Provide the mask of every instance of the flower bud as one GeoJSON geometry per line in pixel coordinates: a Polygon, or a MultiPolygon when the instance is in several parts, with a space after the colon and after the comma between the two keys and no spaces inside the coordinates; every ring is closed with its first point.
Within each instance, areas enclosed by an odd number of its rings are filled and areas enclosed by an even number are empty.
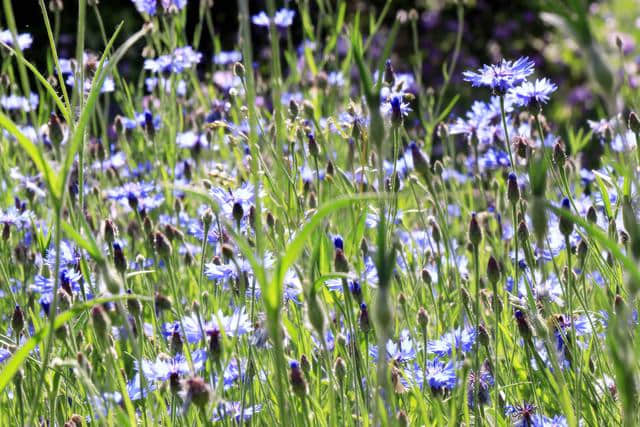
{"type": "Polygon", "coordinates": [[[565,152],[560,142],[556,142],[554,146],[553,155],[553,160],[554,164],[556,164],[558,168],[563,168],[567,157],[565,152]]]}
{"type": "MultiPolygon", "coordinates": [[[[573,229],[573,221],[560,215],[559,222],[559,230],[564,236],[568,236],[572,233],[573,229]]],[[[570,208],[571,208],[569,199],[565,197],[562,201],[561,206],[565,211],[570,212],[570,208]]]]}
{"type": "Polygon", "coordinates": [[[23,311],[19,305],[16,305],[11,319],[11,326],[13,331],[16,335],[22,332],[25,323],[24,320],[24,315],[23,311]]]}
{"type": "Polygon", "coordinates": [[[106,339],[107,335],[110,330],[110,320],[105,311],[102,305],[95,305],[91,310],[91,320],[92,324],[97,336],[101,339],[106,339]]]}
{"type": "Polygon", "coordinates": [[[487,266],[487,276],[490,282],[495,285],[499,282],[501,274],[500,270],[500,266],[498,264],[497,260],[492,256],[490,256],[487,266]]]}
{"type": "Polygon", "coordinates": [[[334,373],[340,384],[342,384],[345,377],[347,373],[347,367],[345,362],[341,357],[337,357],[334,363],[333,369],[334,373]]]}
{"type": "Polygon", "coordinates": [[[366,333],[370,331],[371,327],[368,310],[367,306],[365,303],[361,303],[360,307],[359,322],[360,328],[362,332],[366,333]]]}
{"type": "Polygon", "coordinates": [[[349,264],[347,259],[346,258],[342,249],[336,249],[335,254],[334,261],[334,265],[335,271],[344,273],[348,273],[349,271],[349,264]]]}
{"type": "Polygon", "coordinates": [[[519,187],[515,173],[511,172],[508,176],[507,197],[510,203],[514,206],[520,199],[520,191],[519,187]]]}
{"type": "Polygon", "coordinates": [[[302,371],[298,362],[294,360],[290,362],[290,375],[289,377],[291,386],[294,393],[300,397],[306,396],[308,392],[308,387],[302,371]]]}
{"type": "Polygon", "coordinates": [[[158,255],[162,258],[166,260],[170,257],[172,252],[172,248],[171,244],[165,235],[161,231],[156,231],[153,235],[154,241],[154,245],[158,255]]]}
{"type": "Polygon", "coordinates": [[[469,240],[474,247],[477,248],[481,242],[482,238],[482,231],[480,226],[478,222],[476,213],[475,212],[471,214],[471,219],[469,223],[468,234],[469,240]]]}
{"type": "Polygon", "coordinates": [[[188,407],[189,403],[192,403],[202,410],[208,404],[212,397],[212,393],[211,389],[204,379],[200,377],[191,377],[193,378],[186,379],[183,384],[183,388],[185,395],[185,408],[188,407]]]}

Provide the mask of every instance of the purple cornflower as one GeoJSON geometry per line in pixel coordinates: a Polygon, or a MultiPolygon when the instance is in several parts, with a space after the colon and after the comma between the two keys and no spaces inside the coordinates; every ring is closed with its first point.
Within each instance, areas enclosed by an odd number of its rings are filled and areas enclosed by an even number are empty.
{"type": "Polygon", "coordinates": [[[540,107],[548,102],[550,94],[557,90],[557,86],[548,79],[543,77],[542,79],[538,79],[534,82],[523,82],[520,86],[513,88],[510,93],[514,100],[514,103],[522,107],[531,107],[536,106],[540,107]]]}
{"type": "Polygon", "coordinates": [[[485,65],[477,72],[467,71],[463,72],[463,80],[470,82],[473,87],[487,86],[497,93],[502,95],[506,94],[508,90],[515,87],[524,81],[527,77],[533,73],[534,62],[527,57],[522,57],[514,61],[503,59],[499,64],[485,65]]]}

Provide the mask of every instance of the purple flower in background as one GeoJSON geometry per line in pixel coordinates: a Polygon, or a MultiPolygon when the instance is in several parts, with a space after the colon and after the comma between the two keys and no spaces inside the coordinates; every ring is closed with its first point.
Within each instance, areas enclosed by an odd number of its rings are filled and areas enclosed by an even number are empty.
{"type": "Polygon", "coordinates": [[[513,88],[523,82],[527,77],[533,73],[534,63],[527,57],[521,57],[515,61],[511,61],[503,59],[500,63],[491,65],[485,65],[477,72],[467,71],[463,73],[463,80],[471,83],[473,87],[487,86],[499,94],[505,94],[508,90],[513,88]]]}
{"type": "Polygon", "coordinates": [[[550,94],[557,90],[557,86],[548,79],[543,77],[542,79],[538,79],[534,82],[525,82],[511,91],[515,104],[525,107],[535,106],[533,105],[541,106],[548,102],[550,94]]]}
{"type": "Polygon", "coordinates": [[[223,402],[218,405],[214,412],[213,418],[210,420],[217,422],[222,420],[228,417],[232,417],[239,424],[242,416],[242,421],[246,421],[250,420],[252,416],[262,410],[262,405],[260,404],[252,406],[248,406],[242,407],[242,402],[223,402]]]}

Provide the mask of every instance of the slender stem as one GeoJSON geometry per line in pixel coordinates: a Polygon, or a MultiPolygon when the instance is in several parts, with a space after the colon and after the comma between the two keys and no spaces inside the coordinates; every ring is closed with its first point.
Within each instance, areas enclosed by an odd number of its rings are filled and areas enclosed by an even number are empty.
{"type": "Polygon", "coordinates": [[[500,99],[501,116],[502,120],[503,127],[505,135],[505,144],[507,147],[508,152],[512,170],[515,170],[515,165],[513,155],[512,156],[511,143],[509,137],[504,104],[504,95],[500,95],[499,99],[500,99]]]}

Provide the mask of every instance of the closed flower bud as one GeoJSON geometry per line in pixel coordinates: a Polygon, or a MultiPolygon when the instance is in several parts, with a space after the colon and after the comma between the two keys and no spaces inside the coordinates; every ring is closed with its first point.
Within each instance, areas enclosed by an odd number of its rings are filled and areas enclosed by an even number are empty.
{"type": "Polygon", "coordinates": [[[118,231],[117,227],[113,222],[111,219],[106,219],[104,223],[103,232],[105,241],[109,244],[112,244],[114,241],[118,236],[118,231]]]}
{"type": "Polygon", "coordinates": [[[483,324],[479,324],[481,325],[478,325],[478,340],[480,344],[484,346],[488,346],[489,342],[489,334],[486,328],[483,324]]]}
{"type": "Polygon", "coordinates": [[[514,206],[520,199],[520,191],[516,176],[512,171],[508,176],[507,197],[510,203],[514,206]]]}
{"type": "Polygon", "coordinates": [[[387,59],[385,63],[384,76],[384,80],[388,85],[393,86],[396,78],[394,70],[390,59],[387,59]]]}
{"type": "Polygon", "coordinates": [[[432,283],[432,279],[431,275],[427,269],[425,268],[423,268],[421,272],[421,276],[424,283],[428,285],[429,285],[432,283]]]}
{"type": "Polygon", "coordinates": [[[114,264],[117,270],[120,274],[124,274],[127,269],[127,262],[121,244],[115,241],[112,246],[114,264]]]}
{"type": "MultiPolygon", "coordinates": [[[[572,233],[573,229],[573,221],[560,215],[559,222],[559,230],[563,235],[568,236],[572,233]]],[[[562,209],[570,213],[570,202],[568,198],[563,198],[561,205],[562,209]]]]}
{"type": "Polygon", "coordinates": [[[487,266],[487,276],[490,282],[495,285],[499,282],[501,274],[499,265],[496,259],[492,256],[490,256],[487,266]]]}
{"type": "Polygon", "coordinates": [[[473,246],[477,248],[481,242],[482,238],[482,231],[480,226],[478,222],[476,213],[472,213],[470,222],[469,223],[468,234],[469,240],[473,246]]]}
{"type": "Polygon", "coordinates": [[[313,105],[310,101],[306,100],[303,103],[303,110],[307,118],[314,118],[315,114],[314,110],[315,110],[314,106],[313,105]]]}
{"type": "Polygon", "coordinates": [[[268,212],[266,216],[266,224],[271,228],[273,228],[275,224],[275,219],[272,213],[270,212],[268,212]]]}
{"type": "Polygon", "coordinates": [[[185,404],[184,409],[186,409],[192,402],[197,408],[203,409],[209,402],[212,398],[212,392],[210,387],[205,380],[200,377],[192,377],[184,381],[182,387],[184,395],[185,404]]]}
{"type": "Polygon", "coordinates": [[[24,320],[24,315],[23,311],[19,305],[16,305],[11,319],[11,326],[13,331],[16,335],[22,332],[25,323],[24,320]]]}
{"type": "Polygon", "coordinates": [[[515,315],[517,326],[521,335],[525,338],[531,337],[531,328],[527,319],[524,313],[520,310],[516,310],[515,315]]]}
{"type": "Polygon", "coordinates": [[[312,366],[311,362],[308,357],[304,354],[302,354],[300,358],[300,365],[304,373],[307,375],[311,372],[312,366]]]}
{"type": "Polygon", "coordinates": [[[221,247],[221,252],[225,260],[233,259],[234,257],[234,251],[232,246],[228,244],[223,244],[221,247]]]}
{"type": "Polygon", "coordinates": [[[156,231],[153,236],[154,238],[154,246],[158,255],[162,258],[166,260],[171,256],[172,252],[172,248],[171,244],[165,235],[161,231],[156,231]]]}
{"type": "Polygon", "coordinates": [[[362,332],[366,333],[370,331],[371,327],[368,310],[367,306],[365,303],[361,303],[360,308],[359,318],[359,322],[360,328],[362,332]]]}
{"type": "Polygon", "coordinates": [[[597,223],[597,212],[594,206],[592,205],[588,208],[587,213],[587,215],[586,215],[589,222],[590,222],[593,224],[597,223]]]}
{"type": "Polygon", "coordinates": [[[244,216],[244,210],[242,204],[237,201],[233,204],[232,209],[232,215],[239,227],[239,225],[241,221],[244,216]]]}
{"type": "Polygon", "coordinates": [[[317,157],[319,154],[319,149],[315,136],[312,131],[307,134],[308,148],[309,152],[313,157],[317,157]]]}
{"type": "Polygon", "coordinates": [[[182,338],[180,334],[177,330],[174,329],[171,334],[169,340],[171,350],[173,354],[181,354],[182,352],[184,343],[182,338]]]}
{"type": "Polygon", "coordinates": [[[518,239],[522,241],[526,241],[528,239],[529,233],[528,228],[524,220],[521,220],[519,224],[517,230],[518,239]]]}
{"type": "Polygon", "coordinates": [[[217,328],[215,328],[206,332],[209,338],[209,353],[211,358],[214,362],[218,362],[221,360],[223,353],[223,343],[221,333],[217,328]]]}
{"type": "MultiPolygon", "coordinates": [[[[130,298],[128,299],[127,300],[127,308],[129,312],[132,316],[137,317],[141,316],[142,310],[142,306],[139,300],[135,298],[130,298]]],[[[131,289],[129,289],[126,291],[128,295],[131,295],[132,293],[131,289]]]]}
{"type": "Polygon", "coordinates": [[[429,317],[427,312],[423,307],[419,307],[416,317],[416,318],[418,325],[422,328],[423,332],[426,331],[429,321],[429,317]]]}
{"type": "Polygon", "coordinates": [[[110,320],[102,305],[95,305],[91,310],[91,320],[92,324],[97,336],[101,339],[105,339],[110,330],[110,320]]]}
{"type": "Polygon", "coordinates": [[[337,357],[334,363],[333,369],[336,377],[340,383],[341,385],[347,373],[347,367],[345,362],[341,357],[337,357]]]}
{"type": "Polygon", "coordinates": [[[348,273],[349,271],[349,264],[347,259],[346,258],[342,249],[336,249],[335,254],[334,261],[334,265],[335,271],[344,273],[348,273]]]}
{"type": "Polygon", "coordinates": [[[156,313],[160,313],[164,311],[168,311],[171,310],[171,306],[172,306],[171,300],[167,297],[159,293],[156,293],[154,298],[156,313]]]}
{"type": "Polygon", "coordinates": [[[238,62],[235,62],[233,68],[233,70],[234,74],[242,79],[244,78],[245,74],[245,69],[242,63],[238,62]]]}
{"type": "Polygon", "coordinates": [[[211,225],[213,221],[214,217],[213,211],[209,208],[207,208],[203,213],[201,217],[202,225],[203,223],[203,228],[208,230],[211,225]]]}
{"type": "Polygon", "coordinates": [[[300,364],[296,361],[292,361],[290,364],[290,373],[289,377],[291,386],[294,393],[300,397],[306,396],[308,392],[308,387],[302,371],[300,368],[300,364]]]}
{"type": "Polygon", "coordinates": [[[585,258],[588,251],[588,246],[585,240],[583,238],[579,243],[576,250],[578,256],[580,260],[584,261],[585,258]]]}
{"type": "Polygon", "coordinates": [[[51,113],[48,123],[49,131],[49,137],[54,146],[59,146],[62,142],[64,138],[64,131],[63,124],[55,113],[51,113]]]}
{"type": "Polygon", "coordinates": [[[415,170],[421,175],[425,180],[430,179],[430,172],[429,163],[426,157],[419,148],[415,142],[411,142],[409,146],[411,152],[415,170]]]}
{"type": "Polygon", "coordinates": [[[335,173],[335,168],[333,163],[330,159],[327,163],[326,170],[326,175],[330,177],[334,175],[335,173]]]}
{"type": "Polygon", "coordinates": [[[291,99],[289,103],[289,111],[291,119],[295,119],[297,116],[299,112],[299,108],[298,105],[294,99],[291,99]]]}
{"type": "Polygon", "coordinates": [[[442,176],[442,175],[444,171],[444,167],[441,161],[440,160],[436,160],[436,161],[434,164],[434,172],[436,176],[442,176]]]}
{"type": "Polygon", "coordinates": [[[559,168],[563,168],[565,164],[567,156],[560,142],[556,142],[554,146],[553,155],[553,161],[559,168]]]}

